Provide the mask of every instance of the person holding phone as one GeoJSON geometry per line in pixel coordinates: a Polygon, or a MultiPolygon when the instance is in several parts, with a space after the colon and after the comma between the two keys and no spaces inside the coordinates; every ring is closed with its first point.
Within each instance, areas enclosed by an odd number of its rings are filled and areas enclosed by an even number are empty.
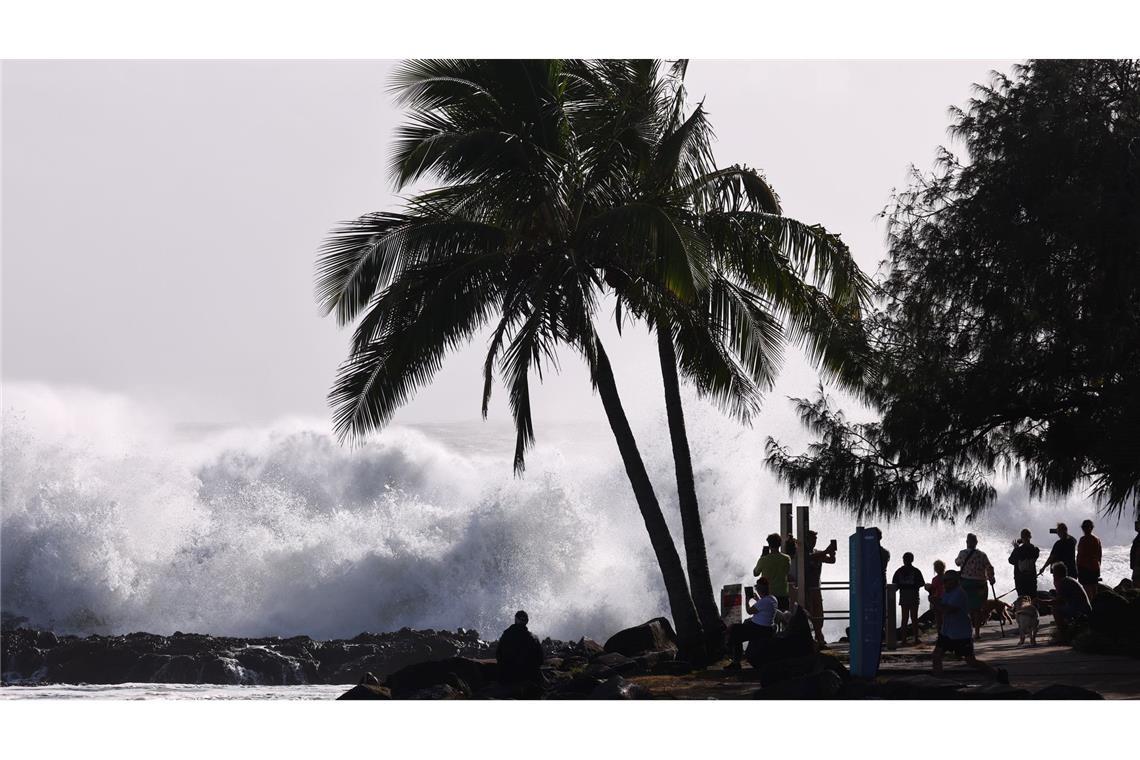
{"type": "Polygon", "coordinates": [[[836,563],[837,541],[832,539],[825,550],[816,551],[817,537],[816,531],[808,531],[807,538],[805,569],[805,606],[813,625],[815,640],[819,648],[826,648],[826,640],[823,634],[823,609],[821,583],[822,563],[832,564],[836,563]]]}

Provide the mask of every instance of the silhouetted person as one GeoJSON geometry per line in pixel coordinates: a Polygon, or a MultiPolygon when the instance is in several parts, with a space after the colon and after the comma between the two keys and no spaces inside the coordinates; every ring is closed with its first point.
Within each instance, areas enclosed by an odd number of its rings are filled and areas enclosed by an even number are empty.
{"type": "Polygon", "coordinates": [[[1094,523],[1087,519],[1082,522],[1081,527],[1083,535],[1078,542],[1076,555],[1077,579],[1085,590],[1090,600],[1095,598],[1100,575],[1102,556],[1102,548],[1100,540],[1093,533],[1094,523]]]}
{"type": "Polygon", "coordinates": [[[938,603],[943,615],[943,620],[932,656],[932,671],[935,676],[942,676],[944,653],[948,651],[959,654],[968,665],[992,676],[1000,682],[1008,683],[1008,676],[1003,669],[996,669],[975,658],[972,635],[972,622],[967,595],[960,584],[960,573],[951,569],[943,575],[944,590],[938,603]]]}
{"type": "Polygon", "coordinates": [[[769,583],[769,589],[771,593],[777,600],[777,605],[780,610],[787,610],[789,601],[789,589],[788,578],[791,565],[791,560],[789,556],[781,551],[781,540],[779,534],[773,533],[766,538],[767,547],[755,565],[753,575],[765,578],[769,583]]]}
{"type": "Polygon", "coordinates": [[[941,560],[935,560],[933,564],[934,575],[930,584],[926,584],[926,589],[929,593],[929,600],[931,609],[934,613],[935,619],[935,627],[936,633],[941,630],[943,619],[943,614],[940,606],[938,603],[944,591],[944,574],[946,570],[945,563],[941,560]]]}
{"type": "Polygon", "coordinates": [[[1140,583],[1140,520],[1137,520],[1134,526],[1137,532],[1137,534],[1132,543],[1130,553],[1130,568],[1132,572],[1131,578],[1133,583],[1140,583]]]}
{"type": "Polygon", "coordinates": [[[1065,639],[1071,634],[1072,625],[1085,619],[1091,614],[1091,605],[1083,587],[1076,579],[1069,576],[1064,563],[1059,562],[1052,565],[1055,593],[1052,607],[1055,622],[1058,630],[1059,638],[1065,639]]]}
{"type": "Polygon", "coordinates": [[[897,569],[893,575],[892,582],[898,590],[899,601],[902,617],[901,625],[902,633],[900,643],[905,643],[908,619],[912,624],[915,645],[919,643],[918,613],[920,591],[925,585],[925,580],[920,570],[913,565],[914,555],[907,551],[903,556],[903,566],[897,569]]]}
{"type": "Polygon", "coordinates": [[[808,530],[805,564],[805,606],[812,623],[816,643],[821,647],[826,647],[826,641],[822,631],[824,619],[821,584],[822,564],[834,564],[836,560],[837,542],[833,539],[825,550],[816,550],[818,537],[816,532],[808,530]]]}
{"type": "Polygon", "coordinates": [[[1077,578],[1076,557],[1077,541],[1068,534],[1067,526],[1063,523],[1058,523],[1056,528],[1049,531],[1058,536],[1047,559],[1038,574],[1042,574],[1055,563],[1061,562],[1065,565],[1068,577],[1077,578]]]}
{"type": "Polygon", "coordinates": [[[544,660],[544,654],[540,643],[536,636],[527,629],[528,619],[527,612],[519,610],[515,616],[515,623],[505,630],[500,638],[496,653],[500,682],[505,684],[524,685],[542,685],[541,666],[544,660]]]}
{"type": "Polygon", "coordinates": [[[968,533],[966,539],[967,548],[961,551],[955,560],[955,564],[961,568],[959,575],[959,583],[967,598],[969,610],[974,624],[974,639],[980,638],[980,630],[984,622],[984,608],[988,593],[988,584],[995,582],[994,569],[986,554],[977,548],[978,540],[976,534],[968,533]]]}
{"type": "Polygon", "coordinates": [[[773,637],[777,620],[788,620],[791,615],[778,609],[776,599],[771,593],[768,581],[762,577],[755,582],[757,597],[748,601],[751,608],[751,616],[742,623],[733,624],[729,630],[729,644],[732,655],[732,662],[724,669],[735,670],[740,668],[744,652],[744,644],[748,642],[750,660],[757,656],[752,647],[765,645],[773,637]]]}
{"type": "Polygon", "coordinates": [[[1029,529],[1023,529],[1020,534],[1020,538],[1014,541],[1012,551],[1009,557],[1009,562],[1014,568],[1015,589],[1018,597],[1025,597],[1036,598],[1037,592],[1037,581],[1036,562],[1039,558],[1040,548],[1032,544],[1032,535],[1029,529]]]}

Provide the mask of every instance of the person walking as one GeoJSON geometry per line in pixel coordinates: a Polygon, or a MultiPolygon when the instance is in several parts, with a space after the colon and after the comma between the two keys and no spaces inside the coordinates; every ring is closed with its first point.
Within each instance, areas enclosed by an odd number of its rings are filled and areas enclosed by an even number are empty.
{"type": "Polygon", "coordinates": [[[1036,598],[1038,588],[1037,583],[1036,562],[1040,554],[1040,548],[1032,544],[1032,535],[1029,529],[1025,527],[1020,534],[1020,538],[1013,542],[1013,549],[1009,557],[1009,562],[1014,568],[1015,589],[1018,597],[1025,597],[1036,598]]]}
{"type": "Polygon", "coordinates": [[[908,619],[912,625],[914,641],[916,645],[920,643],[918,620],[918,612],[920,591],[925,585],[925,580],[920,570],[913,565],[914,556],[910,551],[903,554],[903,566],[896,570],[892,579],[892,584],[898,589],[899,601],[902,616],[900,644],[906,644],[906,638],[908,619]]]}
{"type": "Polygon", "coordinates": [[[976,658],[971,633],[971,617],[968,597],[960,582],[960,577],[958,571],[950,570],[944,574],[944,591],[939,601],[939,606],[943,613],[943,620],[932,656],[932,673],[939,678],[942,674],[944,653],[948,651],[960,655],[968,665],[992,677],[999,682],[1008,684],[1008,675],[1004,669],[994,667],[976,658]]]}
{"type": "Polygon", "coordinates": [[[781,539],[778,533],[773,533],[766,538],[767,547],[758,560],[754,568],[753,575],[765,578],[769,583],[770,592],[776,599],[778,609],[785,611],[789,609],[789,585],[788,581],[791,564],[791,557],[781,551],[781,539]]]}
{"type": "Polygon", "coordinates": [[[1076,556],[1077,578],[1091,600],[1095,599],[1100,576],[1102,557],[1102,547],[1099,538],[1093,534],[1094,523],[1087,519],[1082,522],[1081,527],[1083,535],[1078,542],[1076,556]]]}
{"type": "Polygon", "coordinates": [[[1058,562],[1064,563],[1069,577],[1077,578],[1076,555],[1077,542],[1075,538],[1069,535],[1066,524],[1058,522],[1056,528],[1049,531],[1059,537],[1054,543],[1049,555],[1038,574],[1039,576],[1058,562]]]}
{"type": "Polygon", "coordinates": [[[985,621],[983,608],[988,595],[988,584],[993,583],[995,578],[993,566],[985,553],[977,549],[978,540],[976,534],[968,533],[966,539],[967,548],[961,551],[954,562],[960,569],[960,585],[967,598],[970,615],[974,624],[974,639],[980,638],[980,630],[985,621]]]}

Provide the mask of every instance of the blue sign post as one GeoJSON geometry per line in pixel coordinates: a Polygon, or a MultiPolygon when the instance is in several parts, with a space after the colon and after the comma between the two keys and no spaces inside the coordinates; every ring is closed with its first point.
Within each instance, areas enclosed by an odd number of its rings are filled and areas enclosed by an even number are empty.
{"type": "Polygon", "coordinates": [[[884,604],[879,539],[876,531],[857,527],[855,533],[849,537],[850,575],[850,671],[853,676],[865,678],[875,677],[879,668],[883,634],[884,604]]]}

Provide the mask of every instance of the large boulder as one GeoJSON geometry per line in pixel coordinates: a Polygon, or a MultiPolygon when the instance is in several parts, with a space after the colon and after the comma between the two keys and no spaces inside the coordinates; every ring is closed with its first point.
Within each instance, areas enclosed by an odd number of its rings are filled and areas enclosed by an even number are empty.
{"type": "Polygon", "coordinates": [[[339,700],[391,700],[392,696],[390,690],[381,686],[370,684],[359,684],[337,698],[339,700]]]}
{"type": "Polygon", "coordinates": [[[1092,603],[1092,613],[1090,617],[1090,625],[1093,631],[1099,634],[1116,637],[1121,636],[1131,628],[1133,623],[1131,610],[1127,599],[1123,596],[1102,585],[1092,603]]]}
{"type": "Polygon", "coordinates": [[[640,625],[620,631],[609,638],[604,645],[605,652],[624,654],[628,657],[635,657],[646,652],[659,651],[677,651],[677,637],[667,618],[658,617],[640,625]]]}
{"type": "Polygon", "coordinates": [[[384,685],[390,689],[393,697],[398,699],[409,698],[425,698],[413,696],[418,692],[439,685],[448,685],[462,692],[478,691],[489,681],[494,680],[494,663],[458,657],[441,660],[416,663],[405,667],[387,676],[384,685]]]}
{"type": "Polygon", "coordinates": [[[831,699],[839,696],[843,688],[843,683],[837,674],[829,670],[822,671],[808,674],[766,685],[753,693],[752,698],[759,699],[831,699]]]}

